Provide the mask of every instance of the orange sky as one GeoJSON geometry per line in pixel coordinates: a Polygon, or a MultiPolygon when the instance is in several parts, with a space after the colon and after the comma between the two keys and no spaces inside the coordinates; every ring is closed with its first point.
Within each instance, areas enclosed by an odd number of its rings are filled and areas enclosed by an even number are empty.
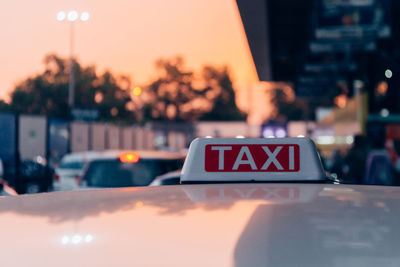
{"type": "Polygon", "coordinates": [[[0,5],[2,12],[0,19],[1,30],[0,57],[0,98],[7,98],[15,84],[27,77],[43,70],[43,57],[49,53],[56,53],[67,58],[69,54],[69,26],[66,21],[60,22],[56,20],[57,11],[64,10],[90,11],[91,17],[88,22],[76,22],[75,28],[74,52],[79,61],[84,64],[95,64],[100,72],[108,68],[115,73],[130,75],[136,84],[144,84],[154,77],[154,62],[157,58],[181,55],[186,59],[186,64],[190,68],[198,71],[203,64],[228,65],[234,80],[240,106],[246,110],[248,102],[252,100],[253,106],[258,106],[256,117],[265,114],[266,102],[259,100],[264,90],[257,82],[256,73],[235,0],[151,0],[147,1],[131,0],[116,0],[112,1],[100,0],[15,0],[11,1],[3,1],[0,5]],[[253,95],[249,95],[250,90],[253,95]]]}

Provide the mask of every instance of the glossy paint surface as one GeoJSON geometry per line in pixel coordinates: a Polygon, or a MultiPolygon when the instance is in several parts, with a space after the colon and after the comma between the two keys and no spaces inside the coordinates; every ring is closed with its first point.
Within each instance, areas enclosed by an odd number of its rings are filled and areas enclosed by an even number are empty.
{"type": "Polygon", "coordinates": [[[400,242],[400,189],[391,187],[302,184],[215,184],[211,185],[192,185],[63,192],[0,198],[0,226],[2,266],[226,266],[400,266],[400,256],[398,249],[400,242]]]}

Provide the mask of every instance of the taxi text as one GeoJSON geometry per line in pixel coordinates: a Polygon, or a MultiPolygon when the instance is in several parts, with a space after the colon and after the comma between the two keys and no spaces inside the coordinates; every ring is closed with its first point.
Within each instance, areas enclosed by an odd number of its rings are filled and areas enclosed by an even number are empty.
{"type": "Polygon", "coordinates": [[[295,172],[299,171],[300,160],[299,157],[299,145],[295,144],[276,144],[272,145],[266,144],[256,144],[248,145],[236,144],[228,145],[210,144],[205,146],[205,170],[208,172],[295,172]]]}

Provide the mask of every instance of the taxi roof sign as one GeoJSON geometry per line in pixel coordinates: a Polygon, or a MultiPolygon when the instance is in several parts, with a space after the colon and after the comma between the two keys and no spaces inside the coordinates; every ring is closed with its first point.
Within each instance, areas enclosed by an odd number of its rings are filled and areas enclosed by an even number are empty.
{"type": "Polygon", "coordinates": [[[240,182],[253,181],[312,181],[325,180],[325,174],[318,154],[314,142],[308,138],[250,138],[246,139],[238,138],[198,138],[193,141],[190,146],[188,155],[182,170],[181,183],[202,182],[232,182],[236,181],[240,182]]]}

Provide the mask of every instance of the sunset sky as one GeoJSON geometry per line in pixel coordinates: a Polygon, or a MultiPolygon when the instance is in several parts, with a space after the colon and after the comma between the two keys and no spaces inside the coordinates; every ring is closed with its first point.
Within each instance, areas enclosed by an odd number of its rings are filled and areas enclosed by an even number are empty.
{"type": "MultiPolygon", "coordinates": [[[[60,22],[55,18],[60,10],[89,11],[91,16],[88,22],[75,22],[75,31],[74,54],[83,65],[96,64],[98,72],[108,69],[117,74],[128,74],[136,85],[144,85],[154,77],[154,62],[157,58],[181,55],[185,58],[187,67],[198,71],[204,64],[229,65],[239,98],[243,103],[238,105],[246,106],[250,99],[249,88],[259,88],[255,69],[235,0],[152,0],[148,1],[130,0],[116,0],[112,1],[100,0],[39,0],[35,1],[23,0],[13,0],[0,3],[1,12],[0,23],[2,25],[0,51],[0,98],[8,98],[10,92],[18,82],[43,70],[43,59],[46,54],[55,53],[65,57],[69,56],[69,26],[67,21],[60,22]]],[[[260,102],[258,106],[263,107],[265,103],[260,102]]],[[[259,99],[256,94],[252,99],[259,99]]]]}

